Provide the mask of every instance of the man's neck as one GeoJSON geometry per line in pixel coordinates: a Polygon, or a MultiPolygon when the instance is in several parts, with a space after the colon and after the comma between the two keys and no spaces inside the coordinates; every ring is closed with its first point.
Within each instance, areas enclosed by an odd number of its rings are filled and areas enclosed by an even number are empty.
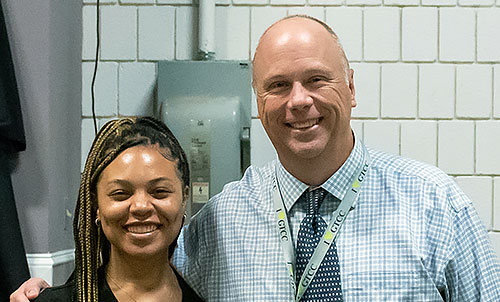
{"type": "Polygon", "coordinates": [[[342,166],[349,156],[354,146],[354,137],[352,133],[344,140],[346,142],[342,144],[335,144],[324,152],[319,156],[311,159],[295,158],[286,159],[280,157],[280,161],[285,169],[296,178],[302,182],[310,186],[318,186],[322,184],[336,172],[342,166]]]}

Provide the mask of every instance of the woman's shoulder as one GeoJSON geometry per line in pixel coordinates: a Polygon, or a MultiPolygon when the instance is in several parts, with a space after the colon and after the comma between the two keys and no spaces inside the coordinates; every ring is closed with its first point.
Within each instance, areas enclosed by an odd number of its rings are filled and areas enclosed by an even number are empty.
{"type": "Polygon", "coordinates": [[[51,287],[47,288],[41,292],[39,296],[33,301],[40,302],[71,302],[73,294],[73,288],[74,282],[71,280],[63,285],[51,287]]]}

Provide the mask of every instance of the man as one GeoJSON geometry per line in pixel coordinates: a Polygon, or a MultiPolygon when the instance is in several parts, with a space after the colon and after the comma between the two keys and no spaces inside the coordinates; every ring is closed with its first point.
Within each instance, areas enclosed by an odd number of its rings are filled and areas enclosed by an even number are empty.
{"type": "MultiPolygon", "coordinates": [[[[174,262],[190,284],[208,301],[293,301],[298,296],[303,301],[443,301],[500,301],[500,266],[489,242],[487,234],[469,200],[447,176],[437,168],[365,148],[350,129],[351,109],[356,105],[353,73],[335,34],[323,22],[306,17],[295,16],[275,22],[262,36],[254,57],[253,84],[257,96],[260,119],[278,154],[279,160],[263,168],[250,167],[240,181],[229,184],[200,211],[180,238],[174,262]]],[[[24,291],[38,290],[35,281],[18,289],[19,297],[24,291]]]]}

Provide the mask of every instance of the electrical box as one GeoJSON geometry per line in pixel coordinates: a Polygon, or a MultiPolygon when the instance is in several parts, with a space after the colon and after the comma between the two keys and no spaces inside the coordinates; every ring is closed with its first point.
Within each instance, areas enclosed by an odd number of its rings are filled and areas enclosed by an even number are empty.
{"type": "Polygon", "coordinates": [[[178,139],[186,153],[190,163],[191,173],[191,201],[187,207],[188,218],[192,216],[207,202],[209,198],[220,192],[226,183],[240,179],[243,172],[250,165],[250,145],[251,107],[252,94],[251,87],[251,71],[249,62],[235,61],[160,61],[158,65],[158,101],[160,108],[161,118],[167,125],[178,139]]]}

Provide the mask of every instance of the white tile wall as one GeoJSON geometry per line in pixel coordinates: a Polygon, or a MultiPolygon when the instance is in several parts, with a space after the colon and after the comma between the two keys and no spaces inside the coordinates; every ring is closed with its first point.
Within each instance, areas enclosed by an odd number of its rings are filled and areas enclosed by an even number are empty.
{"type": "Polygon", "coordinates": [[[440,41],[439,52],[440,61],[453,62],[472,62],[475,58],[475,13],[473,9],[453,8],[442,8],[440,11],[439,37],[440,41]]]}
{"type": "MultiPolygon", "coordinates": [[[[373,147],[437,165],[446,172],[459,177],[465,186],[473,187],[470,194],[481,211],[491,209],[491,238],[500,238],[500,166],[498,154],[500,126],[500,42],[500,1],[482,0],[216,0],[216,55],[218,59],[251,60],[260,35],[269,25],[286,15],[306,13],[329,23],[339,35],[355,72],[356,95],[358,106],[353,112],[352,126],[360,138],[373,147]],[[492,191],[489,197],[475,194],[475,183],[492,191]],[[489,177],[494,186],[486,184],[489,177]]],[[[96,86],[96,107],[100,125],[116,116],[151,113],[150,105],[155,96],[156,61],[161,60],[183,60],[196,58],[197,49],[197,0],[101,0],[101,28],[102,34],[101,59],[96,86]]],[[[94,134],[90,118],[90,87],[95,51],[95,0],[83,0],[82,61],[82,156],[84,159],[94,134]]],[[[262,165],[276,155],[257,118],[252,123],[252,163],[262,165]]],[[[252,116],[257,116],[255,100],[252,106],[252,116]]]]}
{"type": "Polygon", "coordinates": [[[138,7],[138,56],[139,60],[170,60],[174,59],[175,41],[175,8],[167,6],[163,7],[146,6],[148,7],[138,7]]]}
{"type": "Polygon", "coordinates": [[[490,231],[492,227],[492,197],[493,193],[492,188],[492,178],[490,177],[466,176],[468,177],[457,177],[456,180],[457,184],[461,187],[464,192],[472,201],[474,206],[480,217],[482,221],[490,231]]]}
{"type": "Polygon", "coordinates": [[[455,68],[453,65],[423,64],[419,66],[419,108],[418,113],[420,118],[450,119],[454,117],[455,85],[455,68]]]}
{"type": "MultiPolygon", "coordinates": [[[[500,177],[495,177],[493,187],[494,185],[494,191],[493,216],[493,229],[498,230],[500,230],[500,177]]],[[[497,251],[500,256],[500,234],[498,234],[499,236],[499,243],[497,251]]]]}
{"type": "Polygon", "coordinates": [[[154,93],[156,81],[156,64],[152,63],[121,63],[119,69],[119,97],[120,99],[118,111],[120,115],[128,116],[133,115],[152,115],[153,111],[154,93]]]}
{"type": "Polygon", "coordinates": [[[369,146],[380,150],[389,153],[399,155],[400,133],[400,123],[397,121],[365,121],[363,127],[364,136],[363,138],[364,142],[369,146]]]}
{"type": "Polygon", "coordinates": [[[353,111],[353,117],[370,117],[375,118],[379,117],[380,103],[380,68],[379,64],[370,64],[357,63],[351,64],[351,68],[354,69],[355,97],[357,102],[357,106],[353,111]]]}
{"type": "Polygon", "coordinates": [[[382,82],[381,87],[381,116],[387,118],[411,118],[416,116],[417,106],[417,66],[412,64],[387,64],[382,66],[381,73],[382,82]]]}
{"type": "Polygon", "coordinates": [[[402,59],[405,61],[423,61],[432,62],[436,60],[437,56],[438,31],[437,30],[438,12],[437,8],[425,7],[423,8],[412,7],[402,9],[402,59]]]}
{"type": "Polygon", "coordinates": [[[369,8],[364,11],[364,59],[368,61],[398,61],[400,56],[400,10],[396,8],[369,8]]]}
{"type": "Polygon", "coordinates": [[[401,156],[415,159],[435,166],[437,159],[437,123],[434,121],[406,121],[401,123],[401,156]]]}
{"type": "Polygon", "coordinates": [[[490,66],[484,65],[465,65],[463,66],[458,66],[456,72],[456,116],[462,118],[489,118],[491,114],[492,102],[492,70],[490,66]]]}
{"type": "Polygon", "coordinates": [[[358,8],[348,7],[349,8],[341,7],[337,7],[333,8],[327,8],[326,13],[326,21],[338,35],[343,46],[347,56],[350,61],[362,61],[362,40],[363,42],[362,33],[362,10],[358,8]]]}
{"type": "Polygon", "coordinates": [[[500,118],[500,65],[494,67],[494,76],[493,74],[494,82],[494,106],[493,104],[494,110],[494,117],[496,118],[500,118]]]}
{"type": "Polygon", "coordinates": [[[112,7],[106,6],[101,8],[101,59],[106,60],[135,60],[137,57],[137,7],[126,6],[112,7]]]}
{"type": "Polygon", "coordinates": [[[500,61],[500,9],[493,9],[489,8],[479,10],[477,14],[477,61],[500,61]]]}
{"type": "Polygon", "coordinates": [[[438,124],[438,167],[450,174],[473,174],[474,170],[474,123],[470,121],[445,121],[438,124]]]}
{"type": "Polygon", "coordinates": [[[497,174],[500,169],[500,123],[492,121],[480,121],[476,123],[476,173],[481,174],[497,174]]]}
{"type": "MultiPolygon", "coordinates": [[[[118,63],[110,62],[98,62],[98,69],[95,84],[95,111],[97,116],[112,116],[117,114],[118,90],[118,63]]],[[[92,107],[91,86],[94,69],[94,62],[86,62],[82,64],[82,116],[92,116],[92,107]]]]}

